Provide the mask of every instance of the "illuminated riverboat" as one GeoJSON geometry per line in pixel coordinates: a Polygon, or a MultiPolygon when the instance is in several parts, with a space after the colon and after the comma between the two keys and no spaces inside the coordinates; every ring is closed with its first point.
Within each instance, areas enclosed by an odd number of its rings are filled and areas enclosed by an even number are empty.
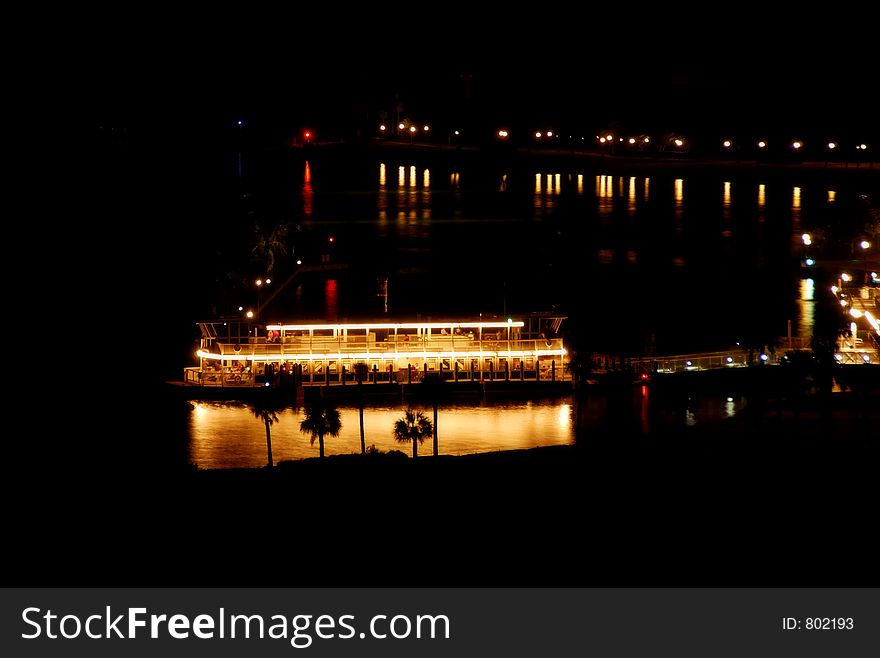
{"type": "Polygon", "coordinates": [[[409,384],[419,381],[431,372],[448,381],[566,381],[570,379],[567,351],[559,334],[562,316],[530,315],[521,320],[512,318],[496,321],[470,320],[336,323],[296,323],[259,325],[236,321],[199,323],[201,336],[196,354],[200,364],[185,369],[184,384],[205,387],[259,387],[283,385],[342,385],[356,382],[409,384]]]}

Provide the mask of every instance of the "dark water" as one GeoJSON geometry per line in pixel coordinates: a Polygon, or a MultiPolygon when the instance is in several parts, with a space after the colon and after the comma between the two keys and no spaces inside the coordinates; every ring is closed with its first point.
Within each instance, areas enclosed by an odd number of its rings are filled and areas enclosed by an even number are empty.
{"type": "MultiPolygon", "coordinates": [[[[100,311],[101,327],[81,342],[109,338],[122,359],[93,369],[97,390],[106,391],[105,375],[123,372],[127,383],[180,378],[183,366],[192,365],[196,322],[264,303],[296,270],[296,259],[308,266],[343,265],[346,269],[296,274],[264,309],[264,320],[315,320],[381,316],[385,310],[379,282],[387,278],[389,314],[396,317],[517,315],[532,311],[554,311],[569,317],[562,330],[576,333],[588,350],[667,353],[726,348],[736,341],[785,336],[789,320],[796,336],[811,331],[815,295],[824,289],[818,271],[814,278],[799,265],[807,253],[801,234],[815,232],[817,256],[848,259],[866,218],[861,194],[876,198],[877,174],[749,168],[724,172],[713,168],[635,165],[508,154],[423,154],[338,151],[238,153],[218,149],[213,153],[170,152],[136,162],[136,152],[108,175],[94,227],[102,246],[89,260],[77,259],[77,290],[88,290],[96,301],[85,307],[71,294],[72,312],[100,311]],[[279,258],[272,284],[258,292],[251,283],[267,271],[253,253],[257,226],[264,228],[288,226],[288,253],[279,258]]],[[[150,406],[151,397],[131,398],[128,384],[117,386],[126,403],[116,407],[122,426],[130,427],[129,404],[150,406]]],[[[190,419],[184,418],[149,432],[188,434],[190,419]]],[[[703,407],[725,414],[726,395],[703,407]]],[[[569,441],[575,432],[569,429],[551,441],[569,441]]],[[[115,423],[101,422],[115,442],[115,423]]]]}
{"type": "MultiPolygon", "coordinates": [[[[874,178],[838,176],[830,180],[816,172],[754,169],[727,173],[696,168],[621,169],[570,160],[480,159],[468,155],[336,154],[321,152],[304,156],[287,153],[245,154],[233,157],[218,194],[224,208],[193,239],[197,244],[183,269],[193,281],[189,298],[178,296],[175,330],[166,370],[171,377],[193,362],[190,352],[194,323],[214,312],[233,314],[264,302],[263,321],[336,320],[384,316],[383,279],[388,281],[388,312],[391,317],[503,316],[550,310],[570,317],[562,329],[575,330],[590,350],[671,353],[727,348],[736,343],[784,337],[790,320],[793,335],[811,335],[820,274],[802,266],[804,258],[845,258],[865,223],[862,195],[872,193],[874,178]],[[287,254],[279,258],[271,285],[258,290],[251,284],[266,268],[252,253],[256,227],[287,226],[287,254]],[[806,247],[802,235],[816,234],[815,244],[806,247]],[[296,273],[298,259],[311,271],[296,273]],[[345,267],[314,272],[317,265],[345,267]]],[[[487,404],[448,410],[441,419],[441,451],[448,454],[573,442],[578,427],[603,422],[609,411],[602,397],[584,403],[574,419],[570,401],[525,405],[487,404]]],[[[244,409],[199,404],[188,421],[189,460],[202,466],[255,466],[265,461],[263,427],[244,409]]],[[[732,417],[747,403],[734,391],[721,391],[672,420],[678,425],[732,417]]],[[[287,411],[276,448],[277,459],[305,457],[316,451],[297,430],[296,410],[287,411]]],[[[368,409],[368,444],[391,450],[390,424],[400,408],[368,409]]],[[[358,451],[357,418],[348,409],[343,438],[328,444],[329,453],[358,451]]],[[[649,432],[648,391],[641,397],[636,390],[627,414],[649,432]]]]}
{"type": "MultiPolygon", "coordinates": [[[[870,179],[824,181],[820,176],[756,170],[732,174],[695,170],[623,171],[575,163],[495,162],[393,156],[256,161],[236,183],[245,206],[239,222],[290,223],[293,258],[311,266],[326,260],[350,267],[333,275],[301,275],[265,309],[266,318],[306,317],[324,319],[382,315],[384,299],[378,296],[382,279],[387,278],[390,315],[432,317],[479,314],[499,316],[551,309],[573,318],[599,348],[622,348],[638,353],[653,345],[660,354],[724,348],[757,335],[785,336],[788,321],[804,332],[810,328],[801,279],[810,275],[799,263],[817,250],[841,250],[860,233],[865,217],[859,196],[870,192],[870,179]],[[807,249],[800,236],[818,230],[823,240],[807,249]]],[[[257,304],[256,292],[243,287],[227,300],[227,311],[257,304]]]]}

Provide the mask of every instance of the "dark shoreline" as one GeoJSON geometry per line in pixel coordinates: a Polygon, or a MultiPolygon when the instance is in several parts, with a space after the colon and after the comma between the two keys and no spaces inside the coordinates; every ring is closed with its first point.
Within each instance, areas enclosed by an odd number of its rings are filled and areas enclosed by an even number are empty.
{"type": "Polygon", "coordinates": [[[799,161],[740,159],[724,159],[685,155],[609,155],[582,148],[557,148],[478,146],[459,147],[440,144],[410,144],[379,140],[361,143],[331,143],[303,148],[269,148],[266,152],[285,153],[305,160],[314,157],[349,157],[363,155],[404,156],[427,160],[449,159],[494,161],[518,165],[529,163],[545,163],[555,165],[581,163],[615,172],[688,171],[740,174],[747,173],[779,175],[786,174],[816,178],[820,177],[836,180],[846,176],[849,180],[860,178],[869,179],[880,174],[880,162],[849,162],[799,161]]]}

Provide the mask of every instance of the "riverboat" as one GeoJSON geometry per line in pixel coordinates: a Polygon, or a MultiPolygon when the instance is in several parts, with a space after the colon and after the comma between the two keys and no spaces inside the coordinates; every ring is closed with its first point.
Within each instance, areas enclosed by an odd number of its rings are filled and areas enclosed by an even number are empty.
{"type": "Polygon", "coordinates": [[[430,373],[450,382],[500,381],[533,382],[570,382],[567,351],[559,332],[563,317],[532,313],[522,319],[511,318],[488,320],[375,321],[319,323],[296,322],[261,325],[234,320],[199,323],[200,337],[196,354],[198,365],[184,369],[185,386],[244,388],[280,386],[342,385],[359,382],[408,384],[418,382],[430,373]]]}

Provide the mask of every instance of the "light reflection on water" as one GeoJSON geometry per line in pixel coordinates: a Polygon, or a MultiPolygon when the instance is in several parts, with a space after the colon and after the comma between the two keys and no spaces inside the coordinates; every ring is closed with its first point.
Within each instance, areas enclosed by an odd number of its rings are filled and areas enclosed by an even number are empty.
{"type": "MultiPolygon", "coordinates": [[[[666,430],[722,421],[732,418],[748,404],[744,397],[713,393],[693,394],[670,405],[668,401],[660,408],[651,408],[657,401],[652,387],[640,386],[615,404],[604,393],[590,393],[582,397],[556,400],[491,402],[480,405],[449,404],[440,406],[438,412],[438,441],[440,454],[457,455],[573,444],[577,435],[589,442],[601,429],[624,432],[634,424],[642,434],[661,438],[666,430]]],[[[201,469],[265,467],[267,459],[265,427],[245,406],[235,403],[197,401],[190,414],[188,459],[201,469]]],[[[279,413],[279,421],[271,427],[274,462],[318,457],[318,444],[310,445],[308,436],[299,431],[303,410],[290,408],[279,413]]],[[[404,406],[397,405],[364,408],[365,444],[383,451],[398,450],[411,456],[412,444],[399,444],[392,439],[391,432],[394,422],[403,415],[404,406]]],[[[360,433],[357,407],[340,405],[342,429],[339,437],[325,437],[325,452],[329,455],[360,453],[360,433]]],[[[433,441],[429,438],[419,446],[419,455],[431,456],[433,441]]],[[[432,409],[416,406],[430,417],[432,409]]]]}
{"type": "MultiPolygon", "coordinates": [[[[490,407],[470,406],[441,406],[438,413],[438,441],[441,454],[454,455],[574,443],[574,431],[571,401],[499,403],[490,407]]],[[[265,427],[246,407],[232,404],[200,401],[194,403],[189,426],[189,461],[201,468],[261,467],[266,464],[267,455],[265,427]]],[[[299,424],[303,417],[301,409],[285,409],[279,416],[279,422],[271,427],[274,461],[318,457],[318,444],[310,446],[308,436],[299,432],[299,424]]],[[[403,413],[403,406],[364,408],[365,443],[384,451],[396,449],[411,455],[412,446],[396,443],[391,436],[392,425],[403,413]]],[[[360,453],[360,433],[357,407],[341,406],[342,430],[339,437],[325,437],[326,455],[360,453]]],[[[430,438],[419,446],[419,454],[430,455],[433,449],[430,438]]],[[[431,408],[425,412],[431,417],[431,408]]]]}
{"type": "Polygon", "coordinates": [[[802,279],[799,283],[799,297],[798,301],[799,313],[797,330],[800,337],[810,337],[813,333],[815,310],[815,286],[813,278],[802,279]]]}

